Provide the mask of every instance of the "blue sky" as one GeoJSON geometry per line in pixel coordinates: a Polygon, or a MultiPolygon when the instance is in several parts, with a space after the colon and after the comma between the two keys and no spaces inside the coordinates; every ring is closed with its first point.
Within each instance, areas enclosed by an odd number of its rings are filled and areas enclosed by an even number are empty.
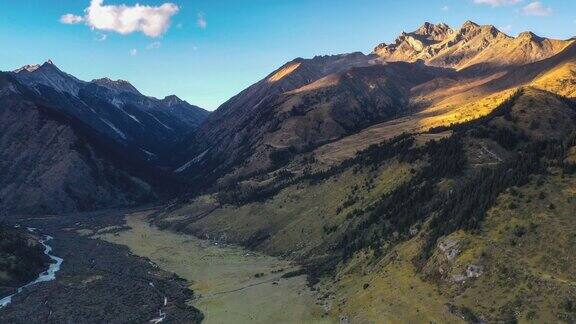
{"type": "MultiPolygon", "coordinates": [[[[0,0],[0,70],[12,70],[25,64],[38,63],[51,59],[63,70],[85,80],[106,76],[111,78],[128,80],[145,94],[160,97],[175,94],[191,103],[213,110],[224,101],[293,58],[358,51],[369,53],[374,46],[382,42],[392,42],[400,32],[414,30],[425,21],[445,22],[456,28],[467,20],[494,25],[513,35],[530,29],[543,37],[569,38],[576,35],[576,0],[543,0],[535,4],[529,0],[430,0],[426,1],[344,0],[163,0],[139,0],[140,4],[154,8],[168,2],[178,7],[161,7],[170,10],[163,25],[151,31],[130,25],[122,25],[122,35],[112,28],[104,29],[96,22],[90,27],[84,10],[90,6],[92,0],[0,0]],[[60,21],[63,14],[72,14],[74,18],[78,24],[65,24],[60,21]]],[[[100,5],[119,5],[134,6],[138,1],[126,0],[105,0],[100,5]]]]}

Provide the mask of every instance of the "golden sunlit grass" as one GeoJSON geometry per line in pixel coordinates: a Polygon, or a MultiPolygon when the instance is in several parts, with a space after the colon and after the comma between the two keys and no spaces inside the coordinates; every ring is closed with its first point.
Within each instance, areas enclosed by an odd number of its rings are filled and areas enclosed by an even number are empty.
{"type": "Polygon", "coordinates": [[[461,230],[441,239],[457,242],[461,252],[450,262],[439,248],[427,263],[423,273],[417,271],[411,260],[421,252],[421,237],[417,236],[395,247],[386,257],[375,263],[370,252],[360,252],[338,269],[335,282],[325,281],[320,287],[332,293],[332,312],[347,317],[353,322],[366,323],[386,322],[439,323],[463,322],[460,318],[448,312],[447,304],[470,309],[478,316],[483,316],[489,322],[498,322],[514,316],[522,323],[529,322],[549,323],[558,322],[562,315],[565,301],[574,298],[573,288],[576,284],[576,271],[572,265],[576,262],[576,256],[568,251],[576,249],[576,219],[573,214],[576,204],[576,177],[562,177],[557,170],[553,170],[554,175],[542,184],[536,178],[528,185],[500,195],[497,204],[489,210],[480,231],[476,234],[461,230]],[[464,273],[469,265],[480,265],[483,270],[479,278],[456,282],[453,278],[464,273]],[[438,279],[423,280],[424,273],[438,279]],[[432,274],[439,271],[443,274],[441,278],[432,274]]]}
{"type": "Polygon", "coordinates": [[[576,272],[572,266],[576,260],[573,253],[566,253],[576,247],[573,234],[576,229],[576,220],[573,216],[573,211],[576,206],[574,195],[576,181],[575,177],[563,178],[557,175],[551,177],[542,187],[538,186],[535,181],[531,184],[518,190],[518,194],[513,195],[509,193],[501,195],[496,206],[489,211],[481,233],[477,235],[467,234],[468,238],[475,243],[468,246],[458,258],[466,263],[479,261],[482,254],[485,268],[484,274],[456,298],[457,303],[495,317],[509,306],[518,316],[521,321],[554,322],[558,321],[557,315],[562,313],[561,305],[566,298],[572,298],[571,291],[576,282],[576,272]],[[545,195],[540,192],[554,194],[545,195]],[[509,208],[513,205],[518,207],[509,208]]]}
{"type": "Polygon", "coordinates": [[[445,102],[457,102],[453,99],[447,99],[440,104],[411,115],[399,118],[370,127],[357,134],[352,135],[332,143],[327,144],[318,148],[314,151],[316,158],[323,163],[330,164],[338,163],[353,156],[359,151],[363,150],[369,146],[397,136],[403,133],[414,133],[425,132],[432,128],[442,126],[448,126],[455,124],[463,123],[483,117],[489,114],[516,91],[516,89],[511,89],[487,96],[476,98],[475,97],[459,98],[460,104],[451,104],[446,107],[445,102]]]}
{"type": "Polygon", "coordinates": [[[429,117],[422,118],[418,122],[419,129],[425,131],[433,127],[446,126],[453,124],[459,124],[474,120],[488,115],[496,108],[513,94],[517,89],[511,89],[487,96],[478,98],[469,98],[463,103],[451,106],[436,106],[426,110],[421,114],[426,114],[435,112],[439,114],[429,117]]]}
{"type": "Polygon", "coordinates": [[[532,82],[532,85],[538,88],[571,98],[576,98],[576,63],[572,62],[568,62],[559,66],[539,77],[536,80],[532,82]]]}
{"type": "Polygon", "coordinates": [[[333,292],[336,293],[333,304],[333,311],[349,318],[354,323],[459,323],[464,322],[457,317],[449,313],[446,304],[449,300],[446,296],[442,296],[434,284],[421,279],[410,259],[419,251],[419,244],[414,240],[401,244],[395,248],[393,253],[394,257],[389,257],[377,264],[370,265],[370,255],[364,254],[358,255],[343,268],[337,278],[333,292]]]}

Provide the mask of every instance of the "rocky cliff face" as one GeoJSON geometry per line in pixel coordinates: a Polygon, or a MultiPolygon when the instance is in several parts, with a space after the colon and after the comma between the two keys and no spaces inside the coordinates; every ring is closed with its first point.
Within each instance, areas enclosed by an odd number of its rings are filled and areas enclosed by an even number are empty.
{"type": "Polygon", "coordinates": [[[410,33],[402,32],[400,36],[391,44],[382,43],[375,47],[373,53],[390,61],[415,61],[427,55],[433,55],[426,51],[430,46],[441,43],[454,34],[454,31],[447,24],[440,24],[436,25],[426,22],[424,25],[415,31],[410,33]]]}
{"type": "Polygon", "coordinates": [[[452,68],[459,70],[479,66],[485,69],[501,68],[512,65],[521,65],[541,60],[552,56],[558,53],[573,41],[556,40],[539,37],[529,32],[522,33],[516,37],[510,37],[491,25],[481,25],[468,21],[458,29],[454,30],[444,24],[435,25],[427,23],[414,32],[401,34],[393,44],[380,44],[374,49],[373,54],[378,55],[382,61],[406,61],[410,62],[421,60],[432,66],[452,68]]]}

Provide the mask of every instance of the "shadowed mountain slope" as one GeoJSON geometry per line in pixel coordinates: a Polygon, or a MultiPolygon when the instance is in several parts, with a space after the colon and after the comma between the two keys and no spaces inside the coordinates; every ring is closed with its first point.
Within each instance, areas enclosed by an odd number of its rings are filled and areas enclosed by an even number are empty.
{"type": "MultiPolygon", "coordinates": [[[[340,140],[381,122],[387,122],[398,125],[389,135],[394,137],[399,132],[416,130],[423,116],[427,121],[422,126],[437,127],[442,119],[454,121],[464,115],[479,116],[489,111],[488,106],[479,110],[478,102],[491,106],[490,101],[498,102],[516,87],[530,83],[539,74],[546,72],[561,56],[569,56],[574,40],[555,40],[539,37],[531,33],[523,33],[516,37],[507,36],[491,25],[481,26],[472,22],[467,22],[457,31],[444,24],[425,24],[413,33],[403,33],[392,45],[380,44],[370,56],[358,53],[293,60],[228,101],[207,118],[188,146],[180,149],[188,158],[181,159],[176,171],[196,180],[199,174],[206,175],[213,180],[231,172],[238,176],[264,171],[278,165],[271,156],[289,158],[297,153],[313,149],[324,144],[340,140]],[[402,128],[403,118],[411,125],[402,128]]],[[[562,87],[541,79],[550,87],[562,87]]],[[[571,73],[569,67],[557,73],[571,73]]]]}
{"type": "Polygon", "coordinates": [[[222,123],[212,127],[211,132],[217,131],[218,136],[203,138],[200,145],[204,148],[192,159],[183,164],[177,171],[191,176],[203,174],[223,175],[242,164],[238,174],[244,175],[276,167],[297,153],[311,150],[318,146],[357,132],[369,126],[410,112],[409,97],[410,89],[415,85],[432,79],[437,76],[451,74],[450,70],[429,67],[419,64],[397,62],[384,65],[371,65],[349,68],[343,72],[333,73],[298,88],[264,98],[254,110],[233,118],[223,117],[222,123]]]}
{"type": "MultiPolygon", "coordinates": [[[[130,163],[126,162],[124,171],[113,162],[114,150],[107,146],[99,134],[77,120],[70,118],[42,103],[35,94],[6,74],[0,74],[0,172],[1,176],[0,205],[4,212],[21,213],[62,213],[118,206],[125,206],[145,203],[157,198],[155,191],[151,185],[131,174],[139,167],[135,160],[130,163]]],[[[142,171],[147,167],[141,164],[142,171]]],[[[120,157],[116,156],[115,160],[120,161],[120,157]]]]}
{"type": "Polygon", "coordinates": [[[27,66],[13,72],[13,76],[21,83],[29,88],[46,102],[63,113],[78,119],[103,135],[123,146],[129,146],[139,158],[160,166],[170,165],[172,156],[172,148],[185,139],[202,123],[209,113],[201,108],[191,105],[175,96],[170,96],[161,100],[143,95],[127,81],[120,80],[114,81],[107,78],[84,82],[60,70],[49,60],[41,65],[27,66]]]}

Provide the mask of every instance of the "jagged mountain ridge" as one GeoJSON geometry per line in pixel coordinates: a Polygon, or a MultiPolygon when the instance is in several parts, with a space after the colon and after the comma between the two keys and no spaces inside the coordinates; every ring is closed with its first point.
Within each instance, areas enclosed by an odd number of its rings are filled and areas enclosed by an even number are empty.
{"type": "MultiPolygon", "coordinates": [[[[524,83],[503,84],[481,94],[475,89],[483,89],[498,80],[504,80],[516,70],[528,64],[541,61],[563,52],[573,44],[573,40],[553,40],[539,37],[531,33],[523,33],[516,37],[507,36],[492,25],[482,26],[469,21],[456,30],[445,24],[425,24],[414,32],[404,33],[391,45],[381,44],[369,55],[357,53],[292,60],[226,102],[209,117],[196,135],[192,149],[188,148],[188,158],[181,161],[177,172],[188,170],[193,178],[197,165],[203,174],[207,171],[204,167],[217,166],[217,170],[243,168],[252,172],[269,168],[271,161],[265,157],[277,148],[295,147],[301,149],[308,143],[310,148],[345,137],[385,119],[363,117],[364,121],[345,131],[334,131],[340,126],[334,126],[332,115],[336,114],[341,121],[348,118],[353,121],[358,111],[340,98],[341,107],[326,105],[322,108],[312,101],[303,104],[294,99],[286,98],[320,96],[320,101],[330,102],[335,97],[324,90],[339,85],[345,74],[357,68],[384,72],[396,89],[402,88],[401,95],[396,96],[394,111],[405,113],[432,110],[434,115],[439,110],[453,109],[455,105],[469,104],[488,94],[506,90],[524,83]],[[323,121],[323,126],[309,124],[310,120],[323,121]],[[299,106],[300,113],[295,113],[292,105],[299,106]],[[308,117],[296,116],[304,112],[308,117]],[[272,120],[276,121],[273,127],[269,126],[272,120]],[[404,82],[406,78],[411,78],[412,82],[404,82]]],[[[368,73],[374,80],[364,80],[366,86],[374,86],[384,74],[368,73]]],[[[348,99],[357,100],[353,91],[348,93],[348,99]]],[[[525,77],[525,83],[531,81],[525,77]]]]}
{"type": "Polygon", "coordinates": [[[102,208],[128,206],[150,202],[158,198],[156,184],[151,173],[151,168],[133,158],[126,157],[114,151],[114,146],[106,142],[105,138],[80,121],[44,105],[36,96],[35,92],[21,84],[10,75],[0,72],[0,172],[1,176],[0,207],[3,212],[34,214],[57,214],[102,208]],[[146,181],[138,177],[147,176],[151,176],[146,181]],[[123,167],[118,166],[125,160],[123,167]]]}
{"type": "Polygon", "coordinates": [[[402,33],[393,44],[380,44],[374,49],[373,54],[378,55],[382,61],[406,61],[411,62],[421,60],[430,65],[453,68],[460,70],[478,65],[491,69],[504,67],[512,65],[520,65],[538,61],[559,53],[570,44],[573,40],[557,40],[540,37],[531,32],[524,32],[512,38],[491,25],[479,25],[468,20],[457,31],[444,24],[435,24],[426,23],[416,31],[409,33],[402,33]]]}
{"type": "Polygon", "coordinates": [[[128,82],[123,80],[114,81],[107,78],[97,79],[90,82],[82,81],[62,71],[50,61],[41,65],[24,67],[13,72],[14,77],[21,83],[29,87],[48,104],[82,121],[122,145],[131,147],[140,157],[158,165],[169,164],[170,148],[184,140],[202,123],[209,113],[205,110],[181,100],[175,96],[159,99],[142,95],[137,89],[128,82]]]}
{"type": "Polygon", "coordinates": [[[11,212],[36,214],[41,213],[55,214],[143,204],[173,195],[180,189],[180,181],[162,168],[168,168],[175,153],[172,148],[189,137],[209,113],[174,96],[159,99],[145,96],[127,81],[104,78],[86,82],[60,70],[51,60],[41,65],[28,65],[14,71],[0,74],[0,110],[2,126],[0,141],[2,188],[0,195],[0,209],[11,212]]]}

